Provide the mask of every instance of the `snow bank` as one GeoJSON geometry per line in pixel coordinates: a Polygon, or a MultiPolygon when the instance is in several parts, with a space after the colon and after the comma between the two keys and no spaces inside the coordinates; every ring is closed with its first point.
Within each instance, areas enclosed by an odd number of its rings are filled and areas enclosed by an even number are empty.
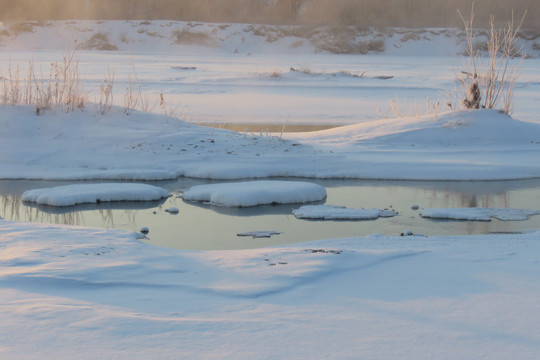
{"type": "Polygon", "coordinates": [[[492,359],[536,359],[540,353],[540,335],[538,331],[540,285],[538,233],[527,234],[454,237],[391,237],[381,236],[323,241],[260,249],[228,251],[180,251],[150,246],[135,240],[136,234],[122,231],[0,221],[0,319],[0,357],[4,359],[94,359],[175,358],[238,359],[280,358],[311,359],[317,358],[439,359],[487,358],[492,359]]]}
{"type": "Polygon", "coordinates": [[[308,205],[292,211],[296,218],[303,219],[326,220],[365,220],[376,219],[380,217],[392,217],[397,215],[398,213],[394,211],[375,209],[353,209],[339,206],[329,205],[308,205]]]}
{"type": "Polygon", "coordinates": [[[269,204],[278,204],[301,203],[324,200],[326,197],[326,191],[324,187],[316,184],[304,182],[282,181],[252,181],[250,182],[226,183],[203,185],[197,185],[184,192],[183,199],[190,201],[201,201],[208,202],[214,205],[218,205],[230,207],[246,207],[269,204]]]}
{"type": "MultiPolygon", "coordinates": [[[[415,117],[370,121],[328,130],[308,133],[285,133],[281,136],[260,136],[198,126],[179,121],[173,121],[157,114],[134,112],[127,116],[117,107],[101,117],[90,111],[70,113],[47,112],[37,117],[32,107],[18,106],[1,106],[0,129],[0,179],[148,179],[186,177],[235,180],[274,177],[392,179],[427,180],[496,180],[540,177],[540,124],[523,122],[490,110],[452,112],[435,116],[415,117]]],[[[223,83],[219,78],[205,89],[212,92],[223,83]]],[[[322,97],[329,97],[333,90],[321,83],[322,97]]],[[[332,113],[334,108],[325,107],[325,112],[332,113]]],[[[300,88],[313,86],[304,82],[300,88]]],[[[295,101],[296,97],[291,95],[289,101],[295,101]]]]}
{"type": "Polygon", "coordinates": [[[421,210],[420,215],[426,218],[451,219],[456,220],[481,221],[491,221],[491,218],[495,218],[504,221],[518,221],[525,220],[532,215],[540,214],[539,210],[520,209],[500,208],[428,208],[421,210]]]}
{"type": "Polygon", "coordinates": [[[107,202],[120,201],[145,201],[158,200],[169,196],[168,191],[162,188],[145,184],[121,183],[103,183],[99,184],[80,184],[30,190],[23,193],[22,198],[23,201],[34,202],[38,204],[54,206],[70,206],[78,204],[107,202]]]}

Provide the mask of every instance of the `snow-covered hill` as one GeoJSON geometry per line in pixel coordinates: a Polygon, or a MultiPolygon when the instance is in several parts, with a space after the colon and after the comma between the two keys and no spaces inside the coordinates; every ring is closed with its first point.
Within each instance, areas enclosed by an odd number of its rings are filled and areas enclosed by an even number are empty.
{"type": "Polygon", "coordinates": [[[231,179],[287,176],[327,178],[343,178],[457,180],[484,180],[540,177],[540,125],[518,121],[496,111],[488,110],[453,112],[439,115],[382,120],[304,134],[284,134],[280,136],[261,136],[242,134],[227,130],[207,128],[168,118],[161,115],[138,112],[127,115],[117,107],[103,117],[90,110],[72,113],[50,112],[37,116],[32,107],[16,107],[2,106],[0,124],[0,178],[63,179],[117,179],[140,180],[170,179],[179,176],[215,179],[231,179]]]}

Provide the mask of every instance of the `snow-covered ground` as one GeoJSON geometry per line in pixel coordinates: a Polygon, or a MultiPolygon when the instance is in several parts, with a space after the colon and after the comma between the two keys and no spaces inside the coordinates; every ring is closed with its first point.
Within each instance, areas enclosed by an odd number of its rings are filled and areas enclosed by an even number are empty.
{"type": "Polygon", "coordinates": [[[1,106],[0,179],[80,179],[147,180],[171,179],[181,176],[211,179],[226,179],[282,177],[457,180],[520,179],[540,176],[540,125],[521,121],[491,110],[453,112],[431,116],[400,118],[367,122],[318,132],[304,133],[288,133],[276,136],[240,133],[198,126],[159,115],[137,112],[127,115],[117,108],[102,116],[90,110],[72,113],[50,112],[37,116],[33,108],[1,106]]]}
{"type": "Polygon", "coordinates": [[[156,248],[138,242],[134,235],[125,232],[0,221],[2,243],[0,354],[6,359],[56,358],[113,358],[118,359],[151,358],[263,359],[286,358],[310,359],[317,358],[353,359],[363,358],[448,359],[508,358],[535,359],[540,353],[539,315],[539,234],[462,237],[393,237],[373,236],[253,250],[190,252],[156,248]]]}
{"type": "MultiPolygon", "coordinates": [[[[473,236],[392,237],[379,235],[305,243],[250,250],[218,251],[185,251],[155,248],[136,239],[143,235],[123,231],[15,222],[0,220],[0,357],[10,359],[54,358],[59,359],[86,358],[280,358],[537,359],[540,355],[540,278],[540,232],[473,236]]],[[[0,179],[160,180],[186,176],[211,179],[241,179],[285,176],[331,178],[462,180],[518,179],[540,177],[539,65],[536,59],[525,60],[517,91],[513,118],[490,110],[446,112],[424,115],[425,111],[376,121],[372,104],[382,104],[403,94],[404,104],[432,102],[454,86],[452,66],[460,63],[460,57],[429,57],[428,40],[419,40],[415,57],[406,56],[407,40],[379,55],[336,55],[315,53],[311,43],[289,46],[290,38],[270,42],[245,31],[243,43],[237,35],[204,46],[178,46],[193,53],[180,56],[167,40],[147,33],[155,44],[152,55],[140,51],[149,45],[128,41],[116,52],[81,52],[81,68],[87,75],[87,86],[96,92],[107,63],[114,67],[122,90],[133,61],[145,95],[164,93],[166,98],[181,99],[189,116],[212,122],[238,117],[240,123],[328,123],[348,126],[310,133],[253,134],[204,127],[155,113],[123,113],[121,95],[110,112],[102,115],[89,104],[83,112],[47,111],[38,115],[31,106],[0,106],[0,179]],[[280,67],[273,73],[272,60],[280,67]],[[227,52],[227,39],[234,39],[227,52]]],[[[48,27],[32,33],[4,36],[1,63],[4,75],[11,57],[12,64],[24,64],[32,54],[36,63],[57,60],[59,44],[65,39],[51,34],[66,28],[48,27]],[[37,43],[42,50],[28,50],[37,43]]],[[[126,23],[125,40],[144,35],[140,27],[159,26],[126,23]]],[[[456,51],[437,39],[443,56],[456,51]]],[[[102,23],[118,31],[119,23],[102,23]]],[[[86,23],[89,35],[98,31],[86,23]]],[[[177,236],[189,237],[189,227],[177,236]]]]}

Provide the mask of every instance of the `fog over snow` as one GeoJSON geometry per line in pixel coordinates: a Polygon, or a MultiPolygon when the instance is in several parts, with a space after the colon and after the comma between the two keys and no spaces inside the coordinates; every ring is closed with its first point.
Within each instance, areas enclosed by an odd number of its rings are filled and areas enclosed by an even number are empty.
{"type": "MultiPolygon", "coordinates": [[[[272,359],[276,358],[479,359],[540,358],[540,260],[540,232],[478,236],[371,236],[318,241],[246,250],[220,251],[195,251],[164,249],[140,242],[144,234],[122,231],[0,220],[0,357],[5,359],[144,358],[272,359]]],[[[538,118],[538,62],[534,59],[523,60],[525,76],[516,86],[516,111],[512,117],[493,110],[449,111],[445,108],[402,115],[395,114],[376,120],[362,93],[381,104],[398,94],[409,94],[406,103],[430,97],[454,85],[451,68],[440,69],[441,57],[429,57],[431,40],[421,39],[415,44],[424,51],[417,57],[406,57],[407,40],[400,49],[388,41],[386,54],[346,55],[314,52],[313,43],[287,38],[262,42],[254,34],[236,35],[230,44],[225,32],[218,45],[179,45],[191,54],[185,56],[171,49],[170,40],[146,34],[160,51],[147,54],[139,51],[147,45],[128,41],[119,50],[83,52],[90,87],[103,83],[102,63],[108,59],[118,66],[120,92],[125,91],[130,56],[139,67],[142,90],[146,95],[176,95],[213,122],[222,114],[262,123],[269,119],[286,126],[314,121],[347,126],[312,132],[241,132],[200,126],[187,115],[174,118],[169,111],[126,111],[119,94],[109,111],[100,112],[99,100],[73,112],[18,105],[0,105],[0,179],[19,179],[138,181],[175,179],[180,176],[237,182],[192,189],[199,200],[239,207],[275,201],[283,194],[296,201],[321,200],[326,195],[324,187],[310,187],[309,178],[464,180],[528,179],[540,177],[540,122],[538,118]],[[265,51],[274,54],[280,67],[274,76],[271,64],[260,62],[265,51]],[[338,68],[345,64],[360,71],[363,59],[372,66],[368,75],[338,68]],[[304,61],[326,67],[321,73],[297,66],[304,61]],[[263,195],[264,187],[279,184],[277,194],[263,195]],[[295,181],[282,182],[268,177],[296,177],[295,181]],[[247,73],[244,60],[256,68],[261,71],[247,73]],[[216,192],[226,200],[211,198],[216,192]]],[[[1,53],[13,55],[14,63],[26,63],[30,52],[47,64],[51,42],[64,40],[50,35],[63,27],[2,37],[1,53]],[[29,51],[26,44],[40,44],[41,50],[29,51]]],[[[97,189],[97,185],[77,187],[73,193],[64,188],[47,202],[59,205],[74,201],[143,200],[150,188],[130,189],[122,198],[115,198],[127,185],[119,184],[97,189]]],[[[441,209],[437,216],[445,218],[490,216],[514,221],[539,211],[511,209],[441,209]]],[[[136,30],[148,25],[127,23],[126,40],[143,35],[136,30]]],[[[318,213],[333,214],[340,208],[314,207],[318,213]]],[[[256,231],[239,235],[279,235],[272,231],[256,231]]],[[[3,76],[7,76],[8,60],[1,60],[3,76]]],[[[34,202],[48,189],[42,189],[32,194],[34,202]]],[[[115,29],[119,23],[105,22],[103,26],[115,29]]],[[[177,236],[190,237],[188,226],[177,236]]],[[[437,209],[423,209],[425,216],[437,209]]],[[[158,197],[169,195],[158,189],[158,197]]]]}

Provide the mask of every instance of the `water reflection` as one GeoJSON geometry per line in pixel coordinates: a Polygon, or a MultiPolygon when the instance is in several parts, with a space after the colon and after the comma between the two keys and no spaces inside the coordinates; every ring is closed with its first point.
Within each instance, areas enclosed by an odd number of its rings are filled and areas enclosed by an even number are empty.
{"type": "MultiPolygon", "coordinates": [[[[290,215],[293,209],[298,208],[298,204],[269,205],[263,205],[245,208],[229,207],[214,205],[204,202],[184,201],[184,203],[193,206],[212,211],[219,214],[229,216],[250,217],[268,215],[290,215]]],[[[324,204],[326,201],[317,201],[315,202],[311,202],[310,205],[324,204]]]]}
{"type": "MultiPolygon", "coordinates": [[[[302,205],[295,204],[274,206],[270,205],[250,208],[230,208],[183,201],[179,196],[182,191],[194,185],[211,182],[183,178],[176,181],[154,182],[149,183],[168,189],[174,195],[167,199],[151,202],[126,202],[78,205],[73,207],[53,207],[22,203],[20,194],[29,189],[69,184],[74,182],[13,181],[0,181],[0,216],[7,220],[26,221],[106,228],[115,228],[137,232],[143,226],[150,227],[149,242],[161,246],[188,249],[228,249],[251,248],[320,239],[361,236],[376,233],[398,235],[405,230],[427,235],[450,235],[483,234],[503,232],[517,232],[540,229],[540,216],[532,216],[529,220],[518,222],[506,222],[495,220],[488,222],[468,222],[446,221],[420,218],[418,210],[413,210],[412,206],[417,205],[421,208],[485,207],[539,209],[540,203],[540,180],[481,182],[432,182],[410,181],[308,180],[326,187],[328,196],[324,203],[355,208],[391,208],[399,212],[399,216],[368,221],[308,221],[296,219],[290,212],[302,205]],[[240,238],[236,234],[254,231],[277,231],[282,235],[266,239],[240,238]],[[179,208],[179,213],[173,216],[164,210],[170,207],[179,208]]],[[[306,179],[286,179],[301,181],[306,179]]]]}

